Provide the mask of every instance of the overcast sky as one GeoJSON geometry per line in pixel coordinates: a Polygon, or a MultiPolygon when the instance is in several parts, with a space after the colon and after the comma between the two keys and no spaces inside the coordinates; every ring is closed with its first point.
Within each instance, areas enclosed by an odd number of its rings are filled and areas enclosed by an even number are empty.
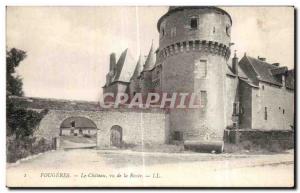
{"type": "MultiPolygon", "coordinates": [[[[7,48],[14,47],[25,50],[29,56],[21,64],[17,71],[23,79],[25,96],[84,100],[97,101],[102,91],[102,87],[105,83],[105,78],[109,65],[109,54],[114,51],[118,57],[124,49],[129,48],[136,59],[140,52],[145,56],[148,52],[153,39],[154,47],[158,47],[158,34],[156,26],[158,19],[167,11],[168,7],[48,7],[7,7],[7,48]]],[[[294,15],[292,7],[223,7],[231,16],[233,21],[232,34],[232,40],[235,44],[231,49],[237,51],[239,57],[243,56],[244,52],[253,57],[261,56],[266,57],[268,62],[273,63],[278,62],[292,69],[294,64],[294,15]]]]}

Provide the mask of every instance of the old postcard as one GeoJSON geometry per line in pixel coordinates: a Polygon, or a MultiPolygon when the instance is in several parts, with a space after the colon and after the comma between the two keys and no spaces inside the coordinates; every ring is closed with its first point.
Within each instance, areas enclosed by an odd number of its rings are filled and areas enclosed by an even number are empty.
{"type": "Polygon", "coordinates": [[[295,71],[294,50],[294,6],[255,7],[173,6],[109,6],[71,7],[42,6],[38,7],[24,6],[7,6],[6,11],[6,126],[6,152],[7,156],[6,177],[7,187],[285,187],[294,188],[295,71]]]}

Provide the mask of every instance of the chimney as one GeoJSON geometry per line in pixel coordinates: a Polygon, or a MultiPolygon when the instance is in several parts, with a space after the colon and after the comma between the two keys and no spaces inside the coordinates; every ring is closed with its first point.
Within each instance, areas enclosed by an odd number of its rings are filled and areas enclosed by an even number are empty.
{"type": "Polygon", "coordinates": [[[279,67],[280,63],[273,63],[272,65],[279,67]]]}
{"type": "Polygon", "coordinates": [[[111,53],[110,56],[110,71],[115,71],[116,67],[116,58],[115,53],[111,53]]]}
{"type": "Polygon", "coordinates": [[[234,57],[232,59],[232,70],[234,74],[238,75],[238,58],[236,54],[236,50],[235,49],[234,57]]]}
{"type": "Polygon", "coordinates": [[[258,59],[261,61],[265,62],[266,60],[267,59],[263,57],[259,57],[258,55],[258,59]]]}

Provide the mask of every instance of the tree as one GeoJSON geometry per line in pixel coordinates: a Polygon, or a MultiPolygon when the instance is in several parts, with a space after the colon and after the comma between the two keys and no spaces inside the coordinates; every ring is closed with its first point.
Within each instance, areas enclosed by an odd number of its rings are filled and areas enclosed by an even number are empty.
{"type": "Polygon", "coordinates": [[[15,74],[16,72],[16,67],[18,67],[21,61],[23,61],[26,57],[27,56],[25,51],[14,48],[13,48],[8,51],[6,51],[6,59],[7,67],[6,72],[7,80],[6,84],[7,93],[8,95],[23,96],[24,94],[22,87],[23,85],[22,80],[19,76],[15,74]]]}
{"type": "Polygon", "coordinates": [[[16,75],[16,70],[15,70],[26,57],[27,56],[25,51],[13,48],[6,52],[7,74],[6,91],[6,98],[7,102],[6,104],[7,126],[7,136],[15,135],[17,139],[32,136],[32,135],[39,123],[43,117],[47,112],[47,110],[43,110],[42,112],[38,112],[17,107],[14,103],[10,96],[23,96],[24,94],[22,88],[23,84],[20,76],[16,75]]]}

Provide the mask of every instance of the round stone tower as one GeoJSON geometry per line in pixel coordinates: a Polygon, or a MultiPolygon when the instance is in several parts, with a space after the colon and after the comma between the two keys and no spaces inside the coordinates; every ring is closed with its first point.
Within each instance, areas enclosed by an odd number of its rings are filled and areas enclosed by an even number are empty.
{"type": "Polygon", "coordinates": [[[208,7],[183,6],[179,7],[170,7],[167,13],[160,18],[157,25],[160,36],[159,47],[157,54],[157,58],[156,65],[162,65],[161,90],[170,94],[174,92],[195,93],[200,98],[201,107],[197,109],[175,109],[170,111],[170,141],[179,140],[183,140],[186,144],[190,143],[201,144],[217,143],[222,144],[225,125],[225,77],[227,65],[226,63],[230,56],[230,33],[232,22],[230,15],[222,9],[215,7],[208,7]]]}

